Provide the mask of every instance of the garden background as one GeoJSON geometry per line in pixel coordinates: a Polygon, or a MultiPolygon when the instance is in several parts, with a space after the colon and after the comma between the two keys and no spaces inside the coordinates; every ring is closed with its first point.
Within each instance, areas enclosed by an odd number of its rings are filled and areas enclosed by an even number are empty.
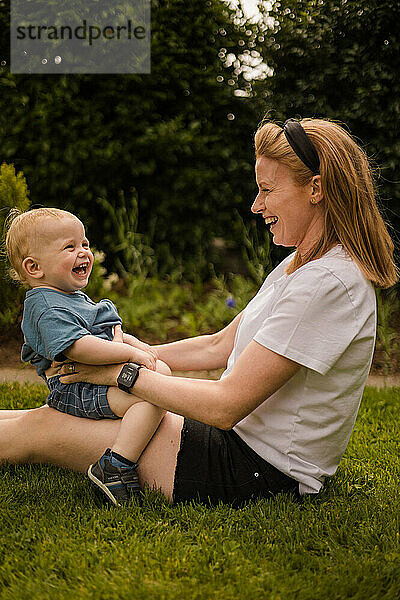
{"type": "MultiPolygon", "coordinates": [[[[396,261],[400,265],[400,39],[399,34],[400,4],[393,0],[287,0],[259,3],[259,13],[249,20],[246,3],[219,0],[152,0],[152,75],[14,75],[9,72],[9,0],[0,0],[0,228],[10,206],[38,204],[69,209],[84,221],[97,258],[87,293],[94,298],[111,297],[120,309],[125,329],[152,343],[213,331],[227,324],[248,301],[270,269],[289,253],[289,249],[273,247],[263,221],[256,221],[249,210],[255,194],[253,134],[265,114],[281,123],[290,117],[328,117],[342,122],[367,150],[375,170],[380,206],[396,246],[396,261]]],[[[225,598],[318,598],[397,599],[400,584],[399,515],[399,388],[379,390],[367,387],[353,437],[337,474],[318,499],[298,506],[286,501],[263,502],[236,512],[228,507],[206,509],[196,505],[173,509],[156,496],[148,495],[142,512],[109,511],[95,507],[82,477],[49,467],[3,467],[0,485],[0,598],[225,598]]],[[[377,294],[379,314],[373,373],[394,374],[400,370],[400,284],[377,294]]],[[[8,279],[6,261],[0,261],[0,364],[16,364],[21,341],[19,328],[24,291],[8,279]]],[[[42,404],[46,389],[39,385],[0,384],[0,407],[28,407],[42,404]]]]}
{"type": "MultiPolygon", "coordinates": [[[[164,0],[152,1],[152,75],[14,75],[9,72],[9,1],[0,0],[0,137],[1,159],[26,178],[30,199],[24,201],[23,179],[19,179],[19,202],[61,207],[76,213],[84,221],[90,241],[102,254],[102,269],[95,272],[88,292],[97,297],[110,294],[120,307],[126,327],[155,342],[208,331],[223,326],[249,299],[270,269],[292,250],[270,246],[270,237],[261,219],[257,222],[249,211],[256,189],[254,178],[253,133],[265,114],[280,122],[292,116],[328,117],[343,122],[364,146],[375,167],[381,208],[396,245],[397,263],[400,255],[400,152],[399,3],[359,0],[261,2],[257,13],[250,18],[239,2],[164,0]],[[103,285],[99,275],[108,278],[103,285]]],[[[388,373],[398,370],[399,342],[398,286],[377,296],[382,300],[375,367],[388,373]]],[[[2,272],[0,331],[7,332],[20,318],[23,293],[5,279],[4,262],[2,272]]],[[[11,171],[4,164],[0,184],[0,201],[3,208],[16,203],[11,171]]],[[[8,210],[1,210],[2,223],[8,210]]]]}

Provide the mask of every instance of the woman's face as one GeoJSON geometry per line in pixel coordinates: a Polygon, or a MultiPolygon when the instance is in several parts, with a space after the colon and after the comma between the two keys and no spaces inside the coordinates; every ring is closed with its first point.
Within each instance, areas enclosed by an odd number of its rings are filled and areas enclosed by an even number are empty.
{"type": "Polygon", "coordinates": [[[311,182],[303,186],[298,186],[292,177],[290,170],[285,166],[271,159],[262,157],[257,159],[255,168],[257,184],[259,191],[251,208],[253,213],[261,213],[267,225],[269,217],[278,217],[278,221],[270,226],[274,244],[290,247],[296,247],[301,254],[310,249],[319,239],[323,231],[323,218],[322,209],[318,201],[322,199],[320,188],[320,176],[314,176],[311,182]],[[312,198],[316,200],[315,204],[311,203],[312,198]]]}

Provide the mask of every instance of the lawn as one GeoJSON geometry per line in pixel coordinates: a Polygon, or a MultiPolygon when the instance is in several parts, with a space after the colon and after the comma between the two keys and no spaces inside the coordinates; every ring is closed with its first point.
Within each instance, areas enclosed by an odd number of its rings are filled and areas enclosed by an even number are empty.
{"type": "MultiPolygon", "coordinates": [[[[148,492],[142,508],[122,509],[98,508],[94,502],[84,476],[45,466],[3,466],[1,479],[0,599],[133,599],[246,599],[297,600],[330,599],[388,600],[400,598],[400,541],[399,536],[400,476],[400,388],[382,389],[366,388],[359,416],[348,449],[337,473],[318,498],[298,504],[283,497],[270,501],[262,501],[237,511],[225,506],[209,509],[196,504],[171,507],[154,492],[148,492]]],[[[0,389],[1,408],[39,405],[45,396],[45,387],[38,385],[1,384],[0,389]]]]}

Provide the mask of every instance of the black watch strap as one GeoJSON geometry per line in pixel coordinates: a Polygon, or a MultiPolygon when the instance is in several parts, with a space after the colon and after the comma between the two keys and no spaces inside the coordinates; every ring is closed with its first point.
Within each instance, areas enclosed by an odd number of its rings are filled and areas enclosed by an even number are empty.
{"type": "Polygon", "coordinates": [[[122,368],[118,376],[117,380],[118,388],[125,392],[130,393],[131,389],[135,383],[138,377],[140,368],[143,366],[135,363],[126,363],[122,368]]]}

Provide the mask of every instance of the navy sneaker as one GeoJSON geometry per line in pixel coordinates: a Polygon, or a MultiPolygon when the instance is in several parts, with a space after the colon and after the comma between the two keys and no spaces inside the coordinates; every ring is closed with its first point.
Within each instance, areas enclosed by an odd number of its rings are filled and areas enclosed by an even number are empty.
{"type": "Polygon", "coordinates": [[[138,464],[134,463],[132,467],[118,467],[112,464],[112,459],[111,450],[107,449],[104,455],[95,463],[89,466],[87,474],[93,485],[98,496],[116,506],[125,505],[135,498],[139,500],[141,492],[137,470],[138,464]]]}

